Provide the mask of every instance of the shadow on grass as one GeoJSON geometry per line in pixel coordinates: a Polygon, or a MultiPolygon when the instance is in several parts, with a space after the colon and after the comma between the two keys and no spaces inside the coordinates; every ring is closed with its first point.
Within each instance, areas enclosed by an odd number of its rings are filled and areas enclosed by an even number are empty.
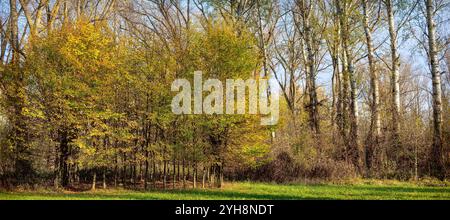
{"type": "Polygon", "coordinates": [[[237,188],[227,188],[220,190],[205,189],[175,190],[161,191],[163,190],[137,191],[106,191],[65,193],[65,194],[54,192],[20,192],[16,193],[12,192],[0,193],[0,199],[16,199],[25,200],[29,199],[72,200],[131,200],[320,200],[353,199],[361,200],[374,199],[391,200],[400,199],[450,199],[450,188],[409,187],[405,186],[362,186],[316,185],[291,185],[269,186],[263,185],[249,186],[245,185],[238,185],[237,188]]]}
{"type": "Polygon", "coordinates": [[[165,199],[174,200],[330,200],[335,199],[331,197],[317,196],[317,197],[305,195],[293,195],[289,196],[285,195],[263,194],[238,192],[201,190],[175,190],[171,191],[161,191],[135,192],[129,192],[114,194],[108,194],[99,192],[97,193],[77,193],[71,194],[49,193],[0,193],[0,198],[8,198],[24,200],[33,199],[42,200],[40,199],[53,200],[67,199],[80,200],[90,199],[97,200],[95,199],[106,200],[167,200],[165,199]]]}
{"type": "Polygon", "coordinates": [[[439,188],[411,187],[400,187],[402,186],[394,187],[388,187],[384,186],[380,187],[374,186],[376,187],[364,186],[356,186],[354,187],[360,190],[367,190],[379,192],[387,192],[392,193],[390,192],[407,193],[445,193],[450,194],[450,187],[446,188],[442,187],[443,188],[439,188]]]}

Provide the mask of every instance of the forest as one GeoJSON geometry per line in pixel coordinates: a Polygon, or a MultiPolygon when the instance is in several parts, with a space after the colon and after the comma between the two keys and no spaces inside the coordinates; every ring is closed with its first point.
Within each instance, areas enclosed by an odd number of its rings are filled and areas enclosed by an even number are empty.
{"type": "Polygon", "coordinates": [[[424,179],[444,181],[450,176],[450,0],[123,0],[0,0],[0,189],[43,186],[55,189],[104,189],[121,187],[140,190],[198,188],[221,188],[228,182],[250,181],[282,184],[315,181],[336,181],[350,179],[374,179],[404,181],[418,181],[424,179]],[[261,125],[261,120],[265,115],[242,112],[238,114],[174,114],[170,106],[176,93],[171,90],[172,83],[179,78],[193,80],[195,71],[203,71],[203,78],[214,78],[224,82],[228,79],[242,79],[267,80],[269,85],[258,92],[279,96],[279,121],[273,125],[261,125]]]}

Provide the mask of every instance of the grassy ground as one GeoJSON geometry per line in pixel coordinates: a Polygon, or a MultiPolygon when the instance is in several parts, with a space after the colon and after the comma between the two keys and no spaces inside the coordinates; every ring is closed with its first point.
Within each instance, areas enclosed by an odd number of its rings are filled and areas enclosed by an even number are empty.
{"type": "Polygon", "coordinates": [[[426,186],[409,183],[389,182],[366,182],[346,184],[304,184],[282,185],[244,182],[240,183],[227,183],[223,189],[172,190],[164,191],[149,191],[143,192],[117,189],[111,190],[103,190],[80,192],[68,192],[41,191],[29,192],[24,191],[6,192],[0,192],[0,200],[262,200],[276,200],[280,199],[284,200],[321,199],[352,199],[363,200],[367,199],[380,200],[423,200],[450,200],[450,186],[426,186]]]}

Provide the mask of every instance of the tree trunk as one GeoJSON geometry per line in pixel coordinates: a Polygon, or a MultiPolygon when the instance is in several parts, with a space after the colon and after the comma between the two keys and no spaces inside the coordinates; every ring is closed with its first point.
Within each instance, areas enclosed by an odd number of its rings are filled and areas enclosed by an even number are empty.
{"type": "Polygon", "coordinates": [[[18,25],[18,13],[16,5],[17,4],[16,0],[10,0],[10,43],[12,54],[11,62],[13,69],[13,92],[7,96],[13,108],[12,123],[13,126],[11,132],[10,140],[14,147],[15,153],[15,174],[20,183],[26,183],[30,180],[32,173],[32,165],[29,158],[31,154],[27,146],[27,128],[26,119],[23,114],[23,110],[25,107],[25,98],[24,75],[20,68],[20,51],[18,25]]]}
{"type": "Polygon", "coordinates": [[[164,160],[163,165],[163,189],[166,189],[166,179],[167,181],[166,177],[167,178],[166,166],[167,168],[166,164],[167,164],[166,160],[164,160]]]}
{"type": "Polygon", "coordinates": [[[393,128],[392,139],[392,145],[394,149],[398,149],[400,146],[400,141],[399,134],[400,124],[399,120],[400,114],[400,101],[399,72],[399,68],[400,64],[399,57],[397,49],[397,35],[394,16],[392,3],[391,0],[385,0],[387,12],[390,39],[391,59],[391,65],[390,69],[391,73],[391,80],[392,102],[391,101],[392,109],[392,124],[393,128]]]}
{"type": "Polygon", "coordinates": [[[379,83],[378,74],[375,65],[373,46],[372,39],[372,29],[370,26],[370,5],[368,5],[368,0],[363,0],[362,3],[364,16],[363,18],[364,28],[366,39],[366,44],[368,52],[369,71],[370,79],[372,101],[371,106],[371,119],[370,128],[368,136],[368,143],[366,143],[365,154],[365,159],[368,176],[371,176],[370,173],[373,164],[373,160],[377,160],[374,157],[374,152],[377,150],[381,133],[381,127],[380,116],[378,108],[380,100],[379,99],[379,83]]]}
{"type": "Polygon", "coordinates": [[[114,187],[117,187],[118,171],[118,157],[116,153],[115,158],[114,164],[115,162],[114,171],[114,187]]]}
{"type": "Polygon", "coordinates": [[[186,180],[185,165],[185,159],[183,158],[182,170],[183,182],[183,188],[186,188],[186,180]]]}
{"type": "Polygon", "coordinates": [[[123,159],[122,164],[123,162],[122,177],[122,183],[125,187],[126,183],[127,175],[127,157],[125,151],[123,154],[123,159]]]}
{"type": "Polygon", "coordinates": [[[93,174],[92,185],[91,190],[96,190],[96,172],[95,170],[93,174]]]}
{"type": "Polygon", "coordinates": [[[60,160],[59,168],[60,176],[60,185],[63,187],[67,187],[69,182],[68,158],[69,156],[69,145],[68,134],[67,132],[64,128],[60,133],[60,148],[59,146],[60,154],[59,158],[60,160]]]}
{"type": "MultiPolygon", "coordinates": [[[[337,13],[340,19],[341,32],[341,36],[343,52],[343,83],[344,103],[343,110],[346,110],[348,106],[350,113],[349,117],[350,123],[350,133],[347,138],[344,133],[344,138],[347,147],[346,152],[346,159],[350,160],[360,173],[359,150],[358,141],[358,112],[356,84],[355,72],[354,71],[352,55],[350,51],[350,38],[348,18],[348,14],[345,2],[343,7],[340,5],[341,1],[336,1],[337,5],[337,13]],[[345,98],[348,94],[348,86],[350,83],[350,100],[345,98]]],[[[347,114],[344,114],[343,121],[343,125],[345,128],[347,122],[346,117],[347,114]]]]}
{"type": "Polygon", "coordinates": [[[177,181],[180,182],[181,182],[180,171],[180,160],[177,160],[177,181]]]}
{"type": "Polygon", "coordinates": [[[197,188],[197,163],[194,163],[193,178],[193,187],[194,189],[197,188]]]}
{"type": "Polygon", "coordinates": [[[202,187],[204,190],[205,186],[206,176],[207,173],[205,165],[203,168],[202,179],[202,187]]]}
{"type": "Polygon", "coordinates": [[[144,181],[144,189],[147,190],[148,175],[149,165],[148,158],[149,154],[147,149],[145,149],[145,166],[144,179],[143,177],[144,181]]]}
{"type": "Polygon", "coordinates": [[[157,170],[156,165],[155,152],[152,152],[152,165],[153,169],[151,178],[153,183],[153,188],[156,188],[156,174],[157,170]]]}
{"type": "Polygon", "coordinates": [[[172,175],[173,179],[172,181],[173,185],[173,189],[177,188],[176,187],[176,160],[174,156],[173,162],[173,166],[172,164],[173,168],[172,175]]]}
{"type": "Polygon", "coordinates": [[[428,32],[429,56],[429,60],[431,68],[433,95],[432,93],[433,101],[433,125],[434,131],[430,165],[431,171],[431,175],[441,180],[445,179],[445,167],[443,157],[442,129],[442,97],[441,76],[439,70],[439,61],[437,57],[437,49],[435,32],[434,11],[433,0],[426,0],[426,12],[428,32]]]}
{"type": "MultiPolygon", "coordinates": [[[[298,4],[302,13],[303,32],[303,36],[305,43],[306,49],[307,79],[309,100],[308,109],[310,121],[310,127],[314,134],[320,134],[320,127],[318,107],[318,101],[316,83],[316,67],[315,69],[316,62],[315,57],[317,42],[315,42],[312,35],[313,33],[312,26],[310,23],[312,6],[305,3],[305,1],[299,1],[298,4]]],[[[312,4],[311,2],[308,4],[312,4]]]]}
{"type": "Polygon", "coordinates": [[[103,188],[104,189],[108,188],[107,187],[106,178],[106,173],[107,169],[106,166],[103,170],[102,178],[103,188]]]}

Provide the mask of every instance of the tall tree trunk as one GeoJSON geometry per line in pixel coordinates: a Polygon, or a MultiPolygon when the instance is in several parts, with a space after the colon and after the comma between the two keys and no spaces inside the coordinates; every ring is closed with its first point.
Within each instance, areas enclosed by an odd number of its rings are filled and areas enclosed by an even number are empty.
{"type": "Polygon", "coordinates": [[[381,126],[379,110],[378,109],[380,100],[379,97],[379,84],[378,73],[375,66],[374,53],[373,49],[372,36],[372,29],[370,26],[370,5],[368,4],[368,0],[363,0],[362,3],[364,16],[363,19],[364,28],[366,39],[366,44],[368,52],[369,71],[370,79],[372,101],[371,106],[371,119],[370,128],[368,136],[368,143],[366,143],[365,156],[366,168],[369,176],[374,160],[376,160],[374,153],[377,150],[381,133],[381,126]]]}
{"type": "Polygon", "coordinates": [[[180,160],[177,160],[177,181],[180,182],[181,182],[180,171],[180,160]]]}
{"type": "Polygon", "coordinates": [[[148,155],[149,157],[148,149],[148,145],[147,143],[147,148],[145,150],[145,166],[144,179],[143,177],[144,181],[144,187],[145,191],[147,189],[148,175],[149,168],[148,155]]]}
{"type": "Polygon", "coordinates": [[[306,67],[308,91],[309,100],[308,107],[310,126],[311,129],[314,134],[320,134],[320,127],[318,107],[318,102],[316,82],[316,67],[315,69],[316,61],[315,57],[316,53],[316,48],[318,43],[313,38],[313,31],[312,26],[310,21],[312,16],[312,9],[313,11],[312,0],[307,3],[304,1],[298,1],[297,4],[301,12],[301,16],[303,33],[303,38],[305,43],[306,49],[306,67]]]}
{"type": "Polygon", "coordinates": [[[91,190],[96,190],[96,173],[97,175],[96,170],[94,170],[92,182],[91,190]]]}
{"type": "Polygon", "coordinates": [[[432,93],[433,101],[433,129],[434,127],[433,143],[431,153],[431,175],[438,178],[442,180],[445,178],[445,167],[443,157],[442,129],[442,97],[441,76],[439,70],[439,62],[437,56],[437,49],[435,32],[434,11],[433,0],[426,0],[426,12],[428,32],[429,53],[429,60],[431,68],[433,95],[432,93]]]}
{"type": "Polygon", "coordinates": [[[156,175],[157,171],[156,162],[156,154],[153,150],[152,152],[152,167],[153,169],[151,178],[153,183],[153,188],[156,188],[156,175]]]}
{"type": "Polygon", "coordinates": [[[115,164],[114,167],[114,187],[117,187],[118,171],[118,157],[116,153],[114,163],[115,164]]]}
{"type": "Polygon", "coordinates": [[[204,190],[205,187],[206,175],[207,173],[206,168],[207,167],[203,166],[202,181],[202,187],[204,190]]]}
{"type": "Polygon", "coordinates": [[[26,118],[23,114],[23,110],[25,107],[25,97],[24,74],[20,67],[20,49],[18,27],[18,17],[17,4],[16,0],[10,0],[10,44],[12,52],[12,57],[11,61],[13,77],[12,88],[13,86],[12,94],[7,95],[13,108],[13,113],[11,119],[13,127],[11,131],[10,139],[13,144],[15,152],[15,174],[20,183],[25,183],[30,180],[32,173],[32,166],[30,159],[31,154],[27,146],[27,131],[26,118]]]}
{"type": "Polygon", "coordinates": [[[334,43],[333,69],[336,78],[335,83],[336,91],[337,95],[336,108],[336,123],[338,132],[345,143],[346,136],[345,127],[345,117],[344,113],[345,109],[344,103],[346,102],[346,98],[345,91],[343,87],[343,73],[345,70],[344,63],[343,61],[341,66],[339,60],[344,58],[342,51],[341,35],[342,29],[341,31],[342,25],[341,18],[341,11],[339,5],[336,1],[336,10],[333,17],[336,21],[336,25],[333,37],[334,43]]]}
{"type": "Polygon", "coordinates": [[[195,161],[194,165],[193,176],[193,187],[194,189],[197,188],[197,164],[195,161]]]}
{"type": "Polygon", "coordinates": [[[60,143],[59,147],[60,153],[59,159],[60,159],[59,169],[60,175],[60,185],[63,187],[67,187],[69,182],[68,158],[69,156],[69,141],[68,134],[67,130],[63,128],[59,133],[60,137],[60,143]]]}
{"type": "Polygon", "coordinates": [[[163,189],[166,189],[167,177],[167,169],[166,171],[167,166],[167,162],[165,159],[163,162],[163,189]]]}
{"type": "Polygon", "coordinates": [[[172,181],[173,185],[173,189],[177,188],[176,187],[176,160],[174,155],[173,162],[173,166],[172,164],[173,170],[172,176],[173,180],[172,181]]]}
{"type": "MultiPolygon", "coordinates": [[[[344,96],[348,96],[348,87],[350,83],[350,99],[345,99],[344,104],[344,111],[348,106],[350,113],[348,118],[350,122],[350,133],[348,137],[344,137],[347,147],[346,157],[348,158],[357,169],[359,173],[361,172],[360,168],[360,160],[358,138],[358,113],[356,80],[355,75],[352,56],[350,46],[350,36],[349,29],[350,29],[348,21],[349,19],[349,15],[347,10],[347,6],[344,1],[342,6],[340,1],[336,1],[337,11],[340,19],[342,47],[343,51],[343,57],[343,90],[344,96]]],[[[347,120],[344,115],[344,127],[347,120]]]]}
{"type": "MultiPolygon", "coordinates": [[[[350,147],[349,149],[350,157],[353,163],[357,168],[359,172],[361,172],[360,168],[360,163],[359,146],[358,142],[359,136],[358,125],[359,127],[358,119],[359,121],[358,110],[357,95],[356,80],[354,68],[351,58],[348,58],[348,70],[350,82],[350,96],[351,100],[350,105],[350,147]]],[[[347,57],[349,57],[349,54],[347,50],[347,57]]]]}
{"type": "Polygon", "coordinates": [[[392,146],[394,149],[398,149],[400,146],[400,139],[399,135],[400,123],[400,104],[399,71],[400,62],[397,47],[397,34],[393,9],[393,6],[391,0],[385,0],[386,7],[388,19],[389,32],[390,38],[391,61],[391,65],[390,69],[391,73],[391,80],[392,102],[391,101],[392,109],[392,122],[393,127],[392,140],[393,141],[392,146]]]}
{"type": "Polygon", "coordinates": [[[127,167],[127,159],[125,151],[123,154],[122,164],[123,162],[122,173],[122,183],[124,187],[126,185],[127,167]]]}
{"type": "Polygon", "coordinates": [[[106,177],[106,173],[107,169],[105,166],[103,169],[102,177],[102,181],[103,189],[106,189],[107,188],[106,177]]]}
{"type": "Polygon", "coordinates": [[[186,188],[186,180],[185,165],[185,160],[183,157],[182,168],[182,172],[183,184],[183,188],[186,188]]]}

